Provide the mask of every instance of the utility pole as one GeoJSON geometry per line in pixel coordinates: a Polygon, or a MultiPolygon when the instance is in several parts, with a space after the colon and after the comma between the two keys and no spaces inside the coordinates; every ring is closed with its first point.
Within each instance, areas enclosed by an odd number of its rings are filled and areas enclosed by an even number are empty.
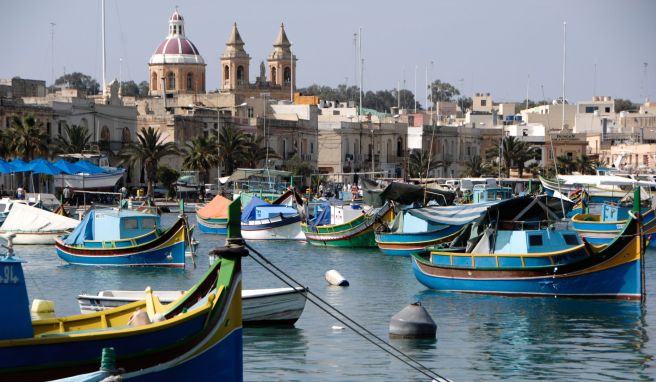
{"type": "Polygon", "coordinates": [[[54,80],[54,57],[55,53],[54,44],[54,28],[56,24],[54,22],[50,22],[51,30],[51,83],[54,87],[55,78],[54,80]]]}

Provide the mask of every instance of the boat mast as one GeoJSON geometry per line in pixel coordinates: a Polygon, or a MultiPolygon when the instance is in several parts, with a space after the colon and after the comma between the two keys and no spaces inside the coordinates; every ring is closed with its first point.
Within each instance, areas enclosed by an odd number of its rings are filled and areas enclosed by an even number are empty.
{"type": "Polygon", "coordinates": [[[102,88],[103,100],[105,100],[107,95],[106,92],[106,59],[105,36],[105,0],[101,0],[102,9],[101,13],[102,17],[102,84],[102,88]]]}
{"type": "Polygon", "coordinates": [[[565,126],[565,86],[566,64],[566,20],[563,23],[563,49],[562,72],[562,98],[561,102],[562,112],[561,131],[565,126]]]}

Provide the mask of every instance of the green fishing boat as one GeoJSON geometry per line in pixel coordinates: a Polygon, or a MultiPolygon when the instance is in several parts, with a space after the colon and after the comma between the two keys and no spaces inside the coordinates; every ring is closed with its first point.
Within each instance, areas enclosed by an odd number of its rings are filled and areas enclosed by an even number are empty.
{"type": "Polygon", "coordinates": [[[319,207],[319,211],[314,218],[301,224],[301,228],[310,244],[320,246],[343,247],[376,247],[375,236],[375,230],[382,224],[388,223],[392,216],[392,210],[387,204],[378,208],[367,208],[357,204],[345,205],[335,205],[325,204],[319,207]]]}

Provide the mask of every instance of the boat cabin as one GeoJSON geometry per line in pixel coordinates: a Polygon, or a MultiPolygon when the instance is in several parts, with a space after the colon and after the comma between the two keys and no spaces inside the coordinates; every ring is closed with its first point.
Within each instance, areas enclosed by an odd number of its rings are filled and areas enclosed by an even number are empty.
{"type": "Polygon", "coordinates": [[[97,210],[91,210],[79,225],[65,240],[65,244],[81,244],[86,241],[111,241],[134,238],[151,232],[160,226],[160,216],[131,210],[103,209],[97,210]]]}
{"type": "Polygon", "coordinates": [[[480,203],[487,202],[510,199],[513,197],[512,189],[508,187],[489,186],[487,185],[480,184],[478,185],[474,185],[473,192],[473,203],[480,203]]]}
{"type": "Polygon", "coordinates": [[[484,234],[471,252],[475,254],[522,254],[556,252],[561,251],[582,244],[582,240],[577,232],[572,230],[564,230],[543,229],[539,230],[499,230],[494,233],[494,231],[489,231],[484,234]]]}

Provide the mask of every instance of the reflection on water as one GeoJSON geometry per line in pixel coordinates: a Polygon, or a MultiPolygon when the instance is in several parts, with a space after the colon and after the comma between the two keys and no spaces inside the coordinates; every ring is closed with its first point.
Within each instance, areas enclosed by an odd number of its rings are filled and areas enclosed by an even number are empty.
{"type": "MultiPolygon", "coordinates": [[[[546,380],[654,380],[656,373],[655,362],[656,342],[650,340],[656,333],[656,251],[647,254],[647,300],[645,304],[622,301],[594,301],[546,298],[515,298],[431,292],[415,280],[409,258],[386,256],[374,249],[347,249],[318,247],[298,242],[259,242],[251,243],[270,261],[372,332],[439,373],[455,381],[546,380]],[[414,301],[420,301],[438,325],[436,340],[388,340],[389,323],[392,316],[414,301]],[[350,283],[349,287],[331,287],[324,279],[325,272],[336,268],[350,283]]],[[[425,377],[379,350],[346,327],[342,330],[333,330],[333,325],[344,326],[309,302],[295,328],[244,328],[244,380],[249,381],[427,381],[425,377]]],[[[209,267],[208,251],[224,244],[224,238],[197,232],[195,236],[200,243],[194,269],[189,259],[185,270],[136,268],[125,269],[67,266],[59,260],[52,246],[18,246],[15,252],[29,262],[24,265],[29,297],[53,300],[58,315],[79,313],[79,309],[75,296],[83,291],[94,293],[103,289],[125,289],[142,290],[147,286],[162,290],[185,290],[195,283],[209,267]]],[[[248,288],[268,288],[286,286],[249,257],[243,259],[243,287],[248,288]]],[[[163,224],[170,224],[176,219],[174,214],[162,215],[163,224]]]]}

